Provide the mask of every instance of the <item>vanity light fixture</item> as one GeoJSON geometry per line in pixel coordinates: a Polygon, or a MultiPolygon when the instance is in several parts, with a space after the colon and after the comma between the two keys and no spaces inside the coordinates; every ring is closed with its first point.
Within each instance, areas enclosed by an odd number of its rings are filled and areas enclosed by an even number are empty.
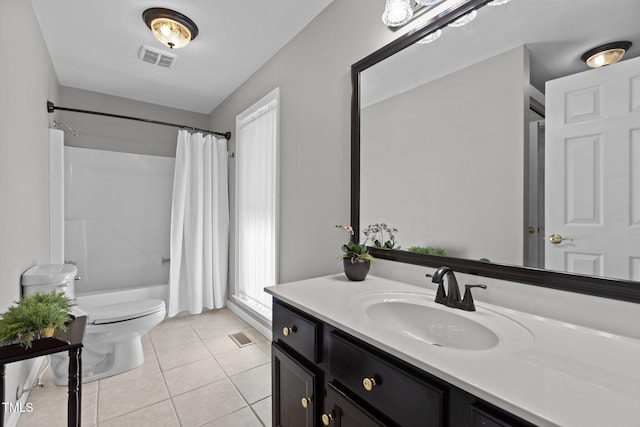
{"type": "Polygon", "coordinates": [[[422,6],[427,7],[431,7],[436,5],[437,4],[442,2],[444,0],[415,0],[416,4],[422,6]]]}
{"type": "Polygon", "coordinates": [[[477,10],[474,10],[462,16],[449,24],[447,25],[450,27],[460,27],[466,25],[475,19],[477,15],[477,10]]]}
{"type": "Polygon", "coordinates": [[[632,43],[628,41],[620,41],[606,44],[593,48],[582,55],[581,59],[591,68],[598,68],[604,66],[613,64],[621,60],[628,49],[631,47],[632,43]]]}
{"type": "Polygon", "coordinates": [[[410,21],[413,16],[413,8],[411,7],[410,0],[386,0],[384,12],[382,16],[382,20],[384,24],[390,27],[398,27],[404,25],[410,21]]]}
{"type": "Polygon", "coordinates": [[[435,31],[426,35],[426,36],[416,42],[419,44],[427,44],[436,41],[442,35],[442,31],[443,30],[439,29],[435,31]]]}
{"type": "Polygon", "coordinates": [[[178,12],[169,9],[161,8],[149,8],[143,12],[142,17],[146,25],[150,28],[156,39],[169,48],[181,48],[185,46],[198,35],[198,28],[194,22],[186,16],[178,12]]]}
{"type": "Polygon", "coordinates": [[[512,0],[494,0],[486,4],[489,6],[498,6],[503,5],[511,1],[512,0]]]}

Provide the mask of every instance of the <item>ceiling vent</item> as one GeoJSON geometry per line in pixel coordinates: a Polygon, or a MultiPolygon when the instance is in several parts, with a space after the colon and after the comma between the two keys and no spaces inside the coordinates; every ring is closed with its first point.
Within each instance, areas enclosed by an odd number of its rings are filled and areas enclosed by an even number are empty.
{"type": "Polygon", "coordinates": [[[142,45],[139,50],[138,55],[139,59],[145,62],[167,68],[171,67],[173,63],[177,57],[177,55],[165,52],[161,50],[157,49],[144,45],[142,45]]]}

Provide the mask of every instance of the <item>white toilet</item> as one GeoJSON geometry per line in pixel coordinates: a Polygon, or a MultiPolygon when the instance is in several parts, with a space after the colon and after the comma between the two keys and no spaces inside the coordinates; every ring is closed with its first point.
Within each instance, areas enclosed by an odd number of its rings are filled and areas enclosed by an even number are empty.
{"type": "MultiPolygon", "coordinates": [[[[74,306],[73,314],[77,316],[86,315],[87,319],[82,356],[82,369],[83,383],[114,375],[133,369],[144,362],[141,337],[164,319],[166,312],[165,304],[163,300],[150,299],[98,306],[74,306]]],[[[39,292],[49,292],[54,289],[65,292],[70,298],[75,298],[75,278],[78,272],[74,265],[62,264],[51,264],[47,265],[36,265],[25,272],[22,277],[23,296],[39,292]]],[[[56,384],[62,385],[67,383],[68,373],[68,355],[64,353],[57,353],[50,356],[56,384]]]]}

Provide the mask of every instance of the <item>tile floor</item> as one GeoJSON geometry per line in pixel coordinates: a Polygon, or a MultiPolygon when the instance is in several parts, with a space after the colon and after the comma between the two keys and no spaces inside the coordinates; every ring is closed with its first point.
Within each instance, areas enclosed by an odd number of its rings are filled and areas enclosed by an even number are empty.
{"type": "MultiPolygon", "coordinates": [[[[119,375],[83,384],[82,395],[82,427],[111,427],[120,426],[143,427],[179,426],[184,427],[252,427],[271,426],[271,383],[270,342],[228,309],[207,311],[203,314],[166,320],[143,337],[145,361],[140,367],[119,375]],[[227,335],[243,331],[254,343],[240,349],[227,335]]],[[[56,386],[49,369],[42,380],[48,383],[48,388],[32,391],[28,399],[34,411],[21,416],[18,427],[66,426],[67,386],[56,386]]]]}

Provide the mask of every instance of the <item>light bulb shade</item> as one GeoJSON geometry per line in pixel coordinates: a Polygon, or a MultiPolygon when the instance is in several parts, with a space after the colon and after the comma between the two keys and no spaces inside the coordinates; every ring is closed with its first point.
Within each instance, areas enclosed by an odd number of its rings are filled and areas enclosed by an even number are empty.
{"type": "Polygon", "coordinates": [[[442,2],[444,0],[415,0],[416,4],[426,7],[430,7],[442,2]]]}
{"type": "Polygon", "coordinates": [[[421,39],[416,42],[419,44],[427,44],[436,41],[442,35],[442,31],[443,30],[439,29],[435,31],[431,33],[430,33],[421,39]]]}
{"type": "Polygon", "coordinates": [[[382,16],[382,20],[385,25],[392,27],[402,26],[403,25],[410,21],[413,16],[413,10],[410,4],[410,0],[386,0],[385,10],[382,16]]]}
{"type": "Polygon", "coordinates": [[[628,49],[631,47],[632,43],[628,41],[620,41],[599,46],[586,52],[581,58],[590,68],[598,68],[607,65],[613,64],[621,60],[628,49]]]}
{"type": "Polygon", "coordinates": [[[477,10],[474,10],[462,16],[449,24],[447,25],[450,27],[460,27],[466,25],[475,19],[477,15],[477,10]]]}
{"type": "Polygon", "coordinates": [[[198,29],[194,22],[184,15],[169,9],[159,8],[151,8],[144,11],[142,16],[145,23],[151,30],[158,41],[171,48],[180,48],[185,46],[198,35],[198,29]]]}

